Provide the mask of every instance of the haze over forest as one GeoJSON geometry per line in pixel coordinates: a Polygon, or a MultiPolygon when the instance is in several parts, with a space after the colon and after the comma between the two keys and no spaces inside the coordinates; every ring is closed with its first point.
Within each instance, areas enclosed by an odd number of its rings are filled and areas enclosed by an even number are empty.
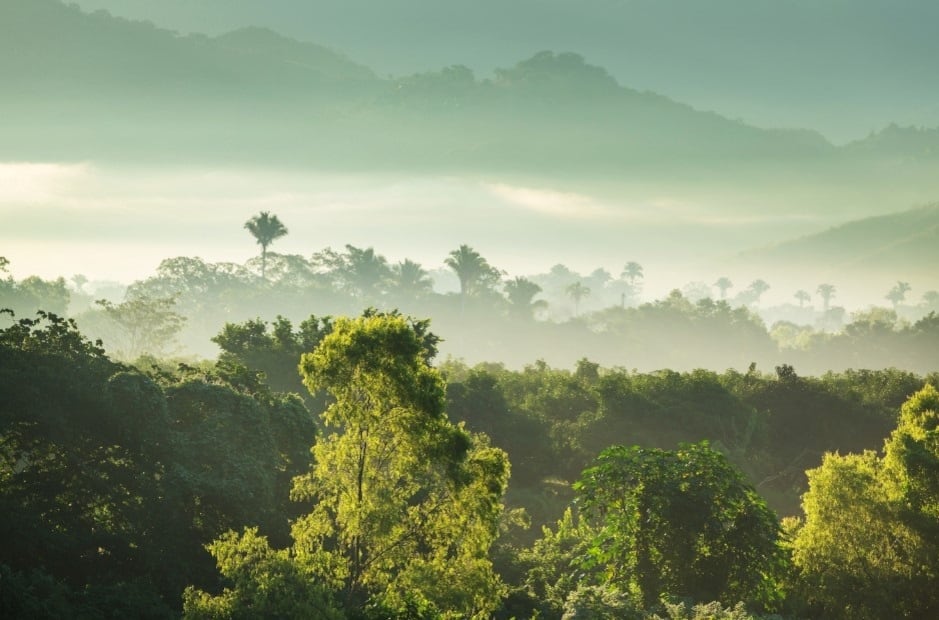
{"type": "Polygon", "coordinates": [[[584,276],[602,268],[616,278],[627,261],[644,267],[643,291],[632,301],[653,301],[676,289],[698,291],[727,276],[738,288],[759,278],[771,284],[756,308],[794,304],[793,293],[830,282],[838,288],[837,303],[852,311],[885,304],[884,295],[899,281],[911,284],[910,304],[939,287],[935,268],[939,186],[939,115],[934,80],[924,79],[937,46],[927,27],[937,11],[934,3],[836,2],[599,2],[437,2],[214,2],[86,0],[67,6],[54,0],[12,0],[0,6],[0,131],[0,240],[15,277],[83,274],[94,282],[129,283],[150,276],[165,257],[198,256],[210,262],[246,262],[255,250],[241,225],[253,212],[275,211],[290,228],[276,252],[309,256],[328,247],[372,247],[393,262],[409,258],[435,273],[439,293],[456,289],[442,262],[453,248],[469,243],[509,277],[546,273],[558,263],[584,276]]]}

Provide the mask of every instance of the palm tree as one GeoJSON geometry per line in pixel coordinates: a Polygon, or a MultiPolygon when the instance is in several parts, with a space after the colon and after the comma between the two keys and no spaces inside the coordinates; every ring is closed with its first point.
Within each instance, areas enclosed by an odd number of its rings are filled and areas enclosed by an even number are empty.
{"type": "Polygon", "coordinates": [[[631,285],[635,285],[636,280],[643,278],[643,267],[637,262],[630,261],[625,265],[623,270],[621,273],[621,278],[628,280],[631,285]]]}
{"type": "Polygon", "coordinates": [[[803,290],[798,290],[793,296],[799,301],[800,305],[799,307],[802,308],[804,307],[804,303],[809,302],[811,298],[809,293],[803,290]]]}
{"type": "Polygon", "coordinates": [[[910,283],[898,281],[896,285],[888,292],[885,298],[892,302],[894,311],[896,311],[899,304],[906,299],[906,295],[911,289],[910,283]]]}
{"type": "Polygon", "coordinates": [[[340,270],[340,274],[346,285],[355,296],[374,300],[380,295],[383,283],[392,275],[385,257],[376,253],[372,247],[364,249],[347,244],[342,266],[340,270]]]}
{"type": "Polygon", "coordinates": [[[526,318],[532,318],[534,312],[547,306],[547,302],[543,300],[532,301],[536,295],[543,291],[539,285],[524,277],[517,277],[505,283],[504,288],[512,311],[515,315],[526,318]]]}
{"type": "Polygon", "coordinates": [[[574,302],[574,316],[578,316],[578,310],[579,302],[590,294],[590,289],[581,282],[577,281],[566,287],[566,291],[568,295],[574,302]]]}
{"type": "Polygon", "coordinates": [[[457,250],[451,251],[448,258],[443,262],[455,272],[459,279],[461,292],[461,304],[465,301],[465,297],[477,294],[486,288],[492,286],[498,281],[500,273],[494,268],[476,251],[468,245],[463,244],[457,250]]]}
{"type": "Polygon", "coordinates": [[[405,259],[392,267],[393,286],[401,294],[413,298],[420,297],[431,292],[433,287],[433,281],[429,276],[427,271],[419,264],[409,259],[405,259]]]}
{"type": "Polygon", "coordinates": [[[836,291],[836,287],[831,284],[820,284],[817,288],[816,292],[822,297],[823,303],[823,312],[827,313],[830,307],[830,301],[836,291]]]}
{"type": "Polygon", "coordinates": [[[276,215],[271,215],[268,211],[263,211],[248,220],[244,226],[254,237],[258,244],[262,246],[262,260],[261,275],[262,279],[266,279],[266,269],[267,247],[275,240],[285,235],[289,232],[276,215]]]}
{"type": "Polygon", "coordinates": [[[771,287],[768,283],[761,279],[757,279],[752,282],[747,289],[754,299],[754,303],[759,303],[760,297],[771,287]]]}
{"type": "Polygon", "coordinates": [[[725,277],[721,277],[713,284],[718,288],[720,292],[720,299],[725,300],[727,291],[734,286],[732,282],[729,278],[725,277]]]}

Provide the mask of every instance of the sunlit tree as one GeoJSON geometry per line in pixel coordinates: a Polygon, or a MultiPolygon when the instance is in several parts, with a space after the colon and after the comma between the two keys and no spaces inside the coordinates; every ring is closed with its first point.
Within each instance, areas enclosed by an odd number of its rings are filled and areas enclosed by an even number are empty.
{"type": "Polygon", "coordinates": [[[263,211],[248,220],[244,226],[252,235],[262,248],[262,260],[261,275],[262,279],[266,279],[266,267],[267,249],[275,240],[288,234],[288,230],[279,219],[276,215],[271,215],[270,212],[263,211]]]}
{"type": "Polygon", "coordinates": [[[808,471],[809,489],[803,497],[804,524],[793,523],[793,559],[811,617],[872,620],[883,618],[939,618],[939,590],[935,587],[939,574],[939,510],[939,393],[929,385],[903,404],[897,427],[885,443],[882,457],[872,451],[850,455],[827,454],[819,468],[808,471]]]}

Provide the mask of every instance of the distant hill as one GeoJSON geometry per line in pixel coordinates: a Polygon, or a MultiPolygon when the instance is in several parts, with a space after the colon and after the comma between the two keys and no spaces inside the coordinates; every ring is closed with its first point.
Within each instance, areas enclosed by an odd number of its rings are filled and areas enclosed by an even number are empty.
{"type": "Polygon", "coordinates": [[[382,74],[407,75],[461,62],[482,75],[541,49],[574,50],[605,68],[623,84],[668,95],[674,99],[765,127],[811,127],[842,143],[894,121],[902,125],[939,126],[939,80],[933,79],[939,44],[935,26],[939,21],[939,4],[933,0],[707,0],[263,0],[73,0],[87,9],[105,8],[120,15],[145,19],[185,32],[217,34],[248,25],[264,26],[300,40],[316,41],[341,50],[382,74]]]}
{"type": "Polygon", "coordinates": [[[480,79],[463,66],[396,79],[376,77],[372,71],[318,45],[296,41],[261,28],[248,28],[215,37],[185,35],[100,12],[89,14],[53,0],[6,0],[0,7],[0,76],[5,86],[0,105],[7,131],[0,156],[28,155],[50,158],[141,157],[227,157],[390,166],[480,167],[617,170],[632,163],[701,161],[711,158],[750,160],[755,157],[786,158],[826,155],[833,148],[815,133],[762,130],[650,94],[622,87],[605,71],[576,54],[544,52],[497,72],[494,79],[480,79]]]}
{"type": "MultiPolygon", "coordinates": [[[[896,130],[838,150],[813,130],[767,130],[696,109],[663,96],[622,86],[603,68],[589,63],[577,53],[543,51],[481,79],[464,65],[397,78],[383,77],[326,47],[295,40],[263,28],[245,28],[214,37],[179,33],[100,12],[89,13],[54,0],[5,0],[0,3],[0,159],[100,160],[182,164],[206,161],[305,166],[346,170],[402,170],[439,173],[483,171],[558,179],[564,177],[750,185],[833,183],[846,187],[875,178],[866,170],[856,170],[854,160],[906,162],[906,141],[888,139],[896,130]]],[[[919,155],[930,152],[931,133],[908,145],[919,155]]],[[[915,173],[938,181],[932,169],[915,173]]],[[[909,204],[923,193],[918,189],[902,203],[909,204]]]]}
{"type": "Polygon", "coordinates": [[[804,237],[766,248],[746,252],[739,258],[742,263],[784,266],[789,270],[809,269],[821,275],[834,276],[860,276],[885,275],[893,277],[907,277],[918,273],[934,281],[939,260],[939,203],[892,214],[866,218],[849,222],[820,233],[804,237]]]}

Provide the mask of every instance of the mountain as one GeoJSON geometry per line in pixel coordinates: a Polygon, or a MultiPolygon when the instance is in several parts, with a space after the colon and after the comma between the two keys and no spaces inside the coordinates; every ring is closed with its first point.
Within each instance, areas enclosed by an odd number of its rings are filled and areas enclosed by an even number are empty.
{"type": "MultiPolygon", "coordinates": [[[[543,51],[483,78],[464,64],[395,78],[383,76],[327,47],[286,37],[265,28],[249,27],[213,36],[180,33],[102,12],[89,13],[54,0],[6,0],[0,4],[0,136],[0,160],[84,160],[126,163],[277,165],[340,171],[506,175],[537,184],[548,180],[572,190],[593,192],[604,184],[602,200],[621,204],[624,184],[668,184],[671,195],[679,185],[695,195],[742,188],[755,194],[734,200],[748,210],[768,208],[768,196],[796,190],[814,195],[820,185],[839,194],[825,203],[828,211],[856,207],[854,215],[935,200],[939,189],[934,159],[908,158],[903,141],[872,139],[837,149],[815,131],[763,129],[619,83],[610,72],[576,53],[543,51]],[[865,195],[853,203],[842,199],[846,191],[865,195]]],[[[811,196],[796,207],[809,212],[822,202],[811,196]]],[[[920,155],[933,133],[911,143],[920,155]]],[[[722,194],[712,200],[728,204],[722,194]]]]}
{"type": "Polygon", "coordinates": [[[784,266],[791,271],[809,270],[827,277],[850,276],[865,278],[881,276],[904,279],[916,276],[935,282],[936,265],[939,265],[939,203],[895,213],[851,221],[822,232],[792,240],[769,247],[746,252],[739,257],[739,263],[784,266]]]}
{"type": "Polygon", "coordinates": [[[539,49],[574,50],[607,69],[619,82],[667,96],[764,127],[812,127],[841,144],[894,121],[902,125],[939,126],[939,81],[930,79],[939,50],[934,24],[939,23],[939,4],[932,0],[707,0],[443,0],[75,0],[85,9],[107,9],[118,15],[148,20],[184,32],[204,32],[216,35],[248,25],[264,26],[300,40],[318,41],[345,52],[383,74],[402,76],[460,63],[485,76],[512,59],[527,57],[539,49]]]}
{"type": "Polygon", "coordinates": [[[0,156],[23,158],[208,158],[388,167],[411,165],[441,169],[471,167],[558,171],[621,170],[625,165],[647,166],[666,161],[678,166],[711,158],[741,160],[826,156],[832,148],[821,136],[807,132],[762,130],[681,104],[661,96],[621,87],[605,70],[572,53],[541,52],[484,80],[462,65],[396,79],[378,78],[373,72],[324,47],[287,38],[262,28],[247,28],[214,37],[178,33],[99,12],[87,14],[53,0],[9,0],[0,7],[0,74],[6,87],[0,105],[7,131],[0,156]]]}

